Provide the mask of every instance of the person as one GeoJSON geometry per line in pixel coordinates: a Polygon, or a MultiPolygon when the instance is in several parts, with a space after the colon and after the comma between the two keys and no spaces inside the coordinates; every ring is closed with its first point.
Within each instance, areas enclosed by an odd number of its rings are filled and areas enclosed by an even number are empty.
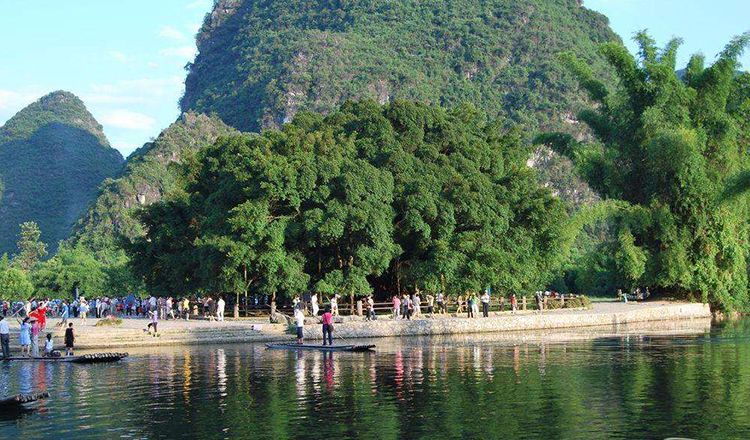
{"type": "Polygon", "coordinates": [[[332,315],[330,309],[326,309],[324,313],[321,318],[323,337],[323,345],[332,345],[332,340],[333,326],[332,315]]]}
{"type": "Polygon", "coordinates": [[[431,319],[433,317],[434,309],[434,298],[432,294],[428,293],[426,296],[427,308],[427,313],[431,319]]]}
{"type": "Polygon", "coordinates": [[[31,330],[31,326],[29,323],[29,318],[27,317],[23,319],[24,320],[19,322],[20,326],[19,335],[19,343],[21,350],[21,355],[31,356],[31,338],[30,334],[31,330]]]}
{"type": "Polygon", "coordinates": [[[226,304],[223,298],[223,297],[220,296],[218,300],[217,307],[217,315],[218,321],[222,322],[224,321],[224,317],[225,307],[226,304]]]}
{"type": "Polygon", "coordinates": [[[400,315],[401,305],[401,303],[400,299],[398,295],[394,295],[392,300],[393,308],[393,319],[398,319],[400,315]]]}
{"type": "Polygon", "coordinates": [[[416,289],[411,299],[413,313],[416,318],[420,318],[421,316],[421,303],[420,290],[416,289]]]}
{"type": "Polygon", "coordinates": [[[375,320],[376,318],[374,306],[374,301],[372,297],[372,295],[369,295],[366,300],[367,308],[367,320],[375,320]]]}
{"type": "Polygon", "coordinates": [[[404,297],[403,301],[405,305],[405,315],[407,320],[411,320],[412,317],[414,313],[414,306],[411,297],[407,294],[405,294],[404,297]]]}
{"type": "Polygon", "coordinates": [[[510,300],[511,304],[511,308],[512,312],[515,312],[517,309],[517,301],[515,293],[512,293],[511,296],[510,300]]]}
{"type": "Polygon", "coordinates": [[[70,314],[70,308],[66,301],[63,301],[61,308],[61,312],[60,315],[61,321],[56,325],[63,328],[65,328],[69,318],[70,314]]]}
{"type": "Polygon", "coordinates": [[[341,296],[338,294],[334,294],[330,301],[331,312],[333,316],[339,316],[338,304],[338,300],[341,296]]]}
{"type": "Polygon", "coordinates": [[[408,294],[404,293],[402,298],[401,299],[401,317],[405,319],[409,319],[408,310],[408,306],[409,300],[408,302],[409,297],[408,294]]]}
{"type": "Polygon", "coordinates": [[[209,321],[212,322],[216,319],[216,315],[217,309],[216,303],[213,299],[212,297],[209,297],[207,301],[207,306],[209,321]]]}
{"type": "Polygon", "coordinates": [[[150,332],[153,327],[153,332],[152,336],[156,337],[157,335],[158,329],[157,331],[158,317],[159,313],[157,309],[155,308],[149,310],[149,315],[152,321],[148,323],[146,331],[150,333],[150,332]]]}
{"type": "Polygon", "coordinates": [[[481,298],[482,306],[483,317],[488,317],[489,311],[490,296],[489,292],[486,288],[481,298]]]}
{"type": "Polygon", "coordinates": [[[186,321],[189,320],[190,312],[190,302],[189,298],[185,297],[183,301],[183,308],[184,318],[186,321]]]}
{"type": "Polygon", "coordinates": [[[294,309],[294,318],[296,326],[297,338],[297,343],[301,345],[303,344],[304,332],[304,324],[305,320],[304,311],[304,306],[301,302],[297,303],[294,309]]]}
{"type": "Polygon", "coordinates": [[[40,329],[38,321],[32,317],[31,322],[31,357],[39,357],[39,335],[40,329]]]}
{"type": "Polygon", "coordinates": [[[0,344],[2,347],[2,354],[4,358],[10,357],[10,328],[8,323],[4,316],[0,316],[0,344]]]}
{"type": "Polygon", "coordinates": [[[40,331],[43,331],[46,327],[47,304],[46,301],[40,301],[35,311],[35,315],[40,327],[40,331]]]}
{"type": "Polygon", "coordinates": [[[64,338],[64,342],[66,349],[66,356],[72,356],[74,353],[74,345],[75,337],[73,328],[73,324],[72,322],[68,324],[68,328],[66,329],[64,338]]]}
{"type": "Polygon", "coordinates": [[[535,300],[537,304],[537,306],[540,311],[543,311],[544,309],[543,299],[543,295],[542,291],[537,291],[535,294],[535,300]]]}
{"type": "Polygon", "coordinates": [[[83,296],[80,300],[79,303],[79,314],[82,321],[82,325],[86,325],[87,324],[88,304],[83,296]]]}
{"type": "Polygon", "coordinates": [[[166,300],[167,318],[175,319],[175,317],[173,307],[173,301],[172,297],[168,297],[166,300]]]}
{"type": "Polygon", "coordinates": [[[463,295],[458,295],[456,301],[457,306],[456,315],[457,315],[463,312],[464,303],[464,299],[463,295]]]}
{"type": "Polygon", "coordinates": [[[54,349],[54,342],[51,333],[47,333],[46,338],[45,344],[44,355],[46,357],[52,357],[52,356],[54,349]]]}
{"type": "Polygon", "coordinates": [[[317,293],[313,293],[310,302],[311,302],[312,314],[314,317],[318,315],[319,309],[318,301],[318,297],[317,293]]]}

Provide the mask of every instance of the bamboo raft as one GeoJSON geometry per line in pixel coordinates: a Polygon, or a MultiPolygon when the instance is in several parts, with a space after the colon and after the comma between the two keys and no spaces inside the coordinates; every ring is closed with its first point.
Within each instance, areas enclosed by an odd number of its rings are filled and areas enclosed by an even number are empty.
{"type": "Polygon", "coordinates": [[[88,354],[79,356],[57,357],[12,357],[4,359],[4,361],[23,361],[46,362],[68,363],[85,364],[89,364],[113,362],[119,361],[128,356],[128,353],[99,353],[95,354],[88,354]]]}
{"type": "Polygon", "coordinates": [[[0,408],[18,408],[27,403],[31,403],[43,399],[50,397],[48,392],[41,392],[43,393],[25,394],[19,394],[8,398],[4,398],[0,399],[0,408]]]}
{"type": "Polygon", "coordinates": [[[313,350],[329,352],[339,351],[352,352],[365,352],[373,350],[376,346],[374,344],[368,345],[341,345],[337,346],[333,345],[311,345],[292,343],[271,343],[265,345],[269,349],[305,350],[313,350]]]}

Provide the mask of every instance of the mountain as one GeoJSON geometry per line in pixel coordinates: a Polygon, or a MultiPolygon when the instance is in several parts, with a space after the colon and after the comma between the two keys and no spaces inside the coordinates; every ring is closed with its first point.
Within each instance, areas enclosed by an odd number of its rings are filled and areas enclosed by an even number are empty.
{"type": "Polygon", "coordinates": [[[103,183],[94,202],[75,226],[71,242],[82,244],[93,250],[109,249],[116,245],[114,241],[117,233],[130,237],[140,234],[141,226],[132,215],[138,208],[162,199],[165,195],[182,189],[180,168],[179,164],[192,158],[199,149],[211,144],[221,136],[238,133],[214,116],[200,115],[190,112],[184,114],[174,123],[162,132],[155,141],[146,144],[131,154],[128,158],[122,175],[116,179],[109,179],[103,183]]]}
{"type": "Polygon", "coordinates": [[[79,98],[68,92],[58,91],[45,96],[22,110],[10,119],[0,129],[0,175],[2,194],[0,201],[0,253],[15,253],[20,223],[35,220],[42,232],[41,238],[53,252],[59,241],[67,237],[74,223],[86,209],[96,193],[97,187],[106,179],[117,175],[122,168],[123,158],[118,151],[110,147],[101,126],[89,112],[79,98]]]}
{"type": "Polygon", "coordinates": [[[493,118],[500,117],[511,123],[520,123],[529,131],[567,126],[575,130],[573,118],[586,98],[565,68],[558,62],[557,54],[567,50],[586,60],[599,78],[611,77],[597,49],[600,43],[619,40],[603,15],[582,7],[580,0],[234,0],[217,0],[197,36],[198,55],[189,67],[181,109],[216,114],[226,123],[245,132],[278,127],[302,109],[328,113],[347,99],[373,98],[381,103],[397,98],[453,107],[469,101],[493,118]]]}

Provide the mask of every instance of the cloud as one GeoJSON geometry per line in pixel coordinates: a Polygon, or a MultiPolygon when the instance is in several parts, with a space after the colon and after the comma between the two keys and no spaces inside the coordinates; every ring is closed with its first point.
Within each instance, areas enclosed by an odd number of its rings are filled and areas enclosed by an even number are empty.
{"type": "Polygon", "coordinates": [[[194,58],[197,53],[197,49],[193,46],[181,46],[179,47],[168,48],[161,51],[161,56],[180,58],[190,60],[194,59],[194,58]]]}
{"type": "Polygon", "coordinates": [[[131,63],[134,59],[121,52],[117,51],[109,51],[108,54],[111,58],[121,63],[126,64],[131,63]]]}
{"type": "Polygon", "coordinates": [[[116,109],[105,114],[100,118],[103,125],[126,130],[139,131],[149,131],[153,130],[155,124],[155,120],[149,116],[139,113],[123,109],[116,109]]]}
{"type": "Polygon", "coordinates": [[[157,103],[166,97],[177,96],[183,91],[184,80],[181,76],[172,76],[161,78],[142,78],[130,80],[121,80],[113,83],[93,84],[90,85],[90,93],[85,94],[81,97],[86,103],[109,104],[132,104],[157,103]]]}
{"type": "Polygon", "coordinates": [[[159,36],[170,39],[177,40],[184,40],[186,37],[184,33],[170,26],[162,26],[159,32],[159,36]]]}
{"type": "Polygon", "coordinates": [[[188,9],[207,9],[212,6],[212,5],[211,1],[207,0],[198,0],[187,4],[186,7],[188,9]]]}

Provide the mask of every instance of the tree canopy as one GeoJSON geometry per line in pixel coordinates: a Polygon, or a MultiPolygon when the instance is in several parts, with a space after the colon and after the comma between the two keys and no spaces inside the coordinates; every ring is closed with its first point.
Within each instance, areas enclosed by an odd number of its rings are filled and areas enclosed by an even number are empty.
{"type": "Polygon", "coordinates": [[[522,146],[519,133],[504,131],[500,122],[487,123],[485,115],[468,106],[452,111],[398,100],[384,107],[372,101],[350,102],[326,117],[302,112],[280,131],[226,137],[200,152],[187,171],[189,181],[185,193],[145,208],[140,215],[146,234],[131,241],[129,250],[134,268],[153,292],[162,294],[201,290],[296,295],[307,289],[355,296],[418,287],[452,293],[492,285],[499,293],[530,289],[549,280],[560,257],[560,232],[567,215],[561,203],[537,183],[533,172],[526,164],[531,149],[522,146]]]}
{"type": "Polygon", "coordinates": [[[703,55],[693,56],[682,77],[675,71],[676,53],[682,41],[674,39],[660,50],[645,32],[635,36],[641,51],[634,57],[622,45],[604,44],[601,50],[619,77],[619,87],[612,91],[596,78],[584,61],[571,54],[563,54],[562,59],[574,73],[597,106],[578,115],[578,119],[589,126],[595,138],[581,143],[567,134],[551,133],[537,139],[571,158],[586,181],[604,198],[624,202],[614,217],[614,238],[601,246],[592,264],[608,271],[622,288],[645,285],[716,304],[726,309],[744,309],[748,308],[748,259],[750,202],[742,195],[747,188],[750,153],[748,138],[750,100],[748,73],[737,75],[738,59],[750,40],[750,33],[738,37],[728,44],[715,63],[706,68],[703,55]]]}

